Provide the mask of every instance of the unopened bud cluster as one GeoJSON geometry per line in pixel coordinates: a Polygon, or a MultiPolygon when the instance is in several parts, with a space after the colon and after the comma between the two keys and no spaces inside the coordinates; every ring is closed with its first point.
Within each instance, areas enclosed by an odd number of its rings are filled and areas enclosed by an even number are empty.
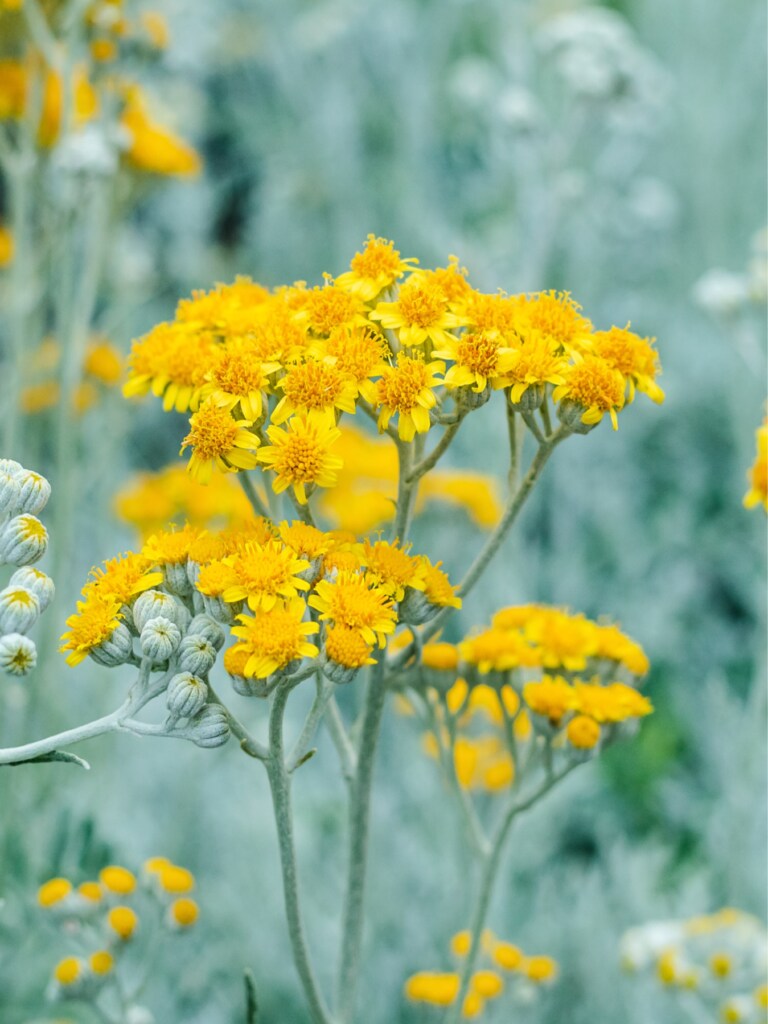
{"type": "MultiPolygon", "coordinates": [[[[138,874],[122,866],[110,865],[102,869],[97,879],[83,881],[78,886],[65,877],[51,878],[38,889],[37,902],[60,930],[72,951],[55,965],[49,991],[51,999],[69,999],[90,1003],[103,1012],[101,1002],[124,990],[126,977],[132,973],[126,951],[135,946],[151,948],[159,931],[178,934],[188,931],[198,921],[199,909],[192,895],[196,882],[191,872],[161,856],[147,860],[138,874]]],[[[142,1007],[125,1008],[132,1013],[149,1013],[142,1007]]]]}
{"type": "Polygon", "coordinates": [[[37,648],[28,634],[54,597],[55,589],[53,580],[34,566],[46,552],[48,545],[48,532],[38,516],[46,505],[51,493],[50,484],[43,476],[10,459],[0,459],[0,564],[16,567],[7,584],[0,592],[0,669],[9,675],[25,676],[36,666],[37,648]]]}

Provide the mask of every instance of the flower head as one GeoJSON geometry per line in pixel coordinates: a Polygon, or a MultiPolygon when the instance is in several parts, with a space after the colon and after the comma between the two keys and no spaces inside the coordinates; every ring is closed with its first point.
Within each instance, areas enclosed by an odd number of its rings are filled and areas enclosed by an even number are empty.
{"type": "Polygon", "coordinates": [[[309,605],[320,612],[320,619],[356,630],[368,644],[372,645],[378,641],[380,646],[384,646],[386,635],[395,632],[396,616],[391,597],[382,587],[370,581],[365,574],[341,570],[333,581],[323,580],[316,584],[315,591],[309,598],[309,605]]]}
{"type": "Polygon", "coordinates": [[[317,417],[330,425],[335,425],[338,411],[354,414],[358,389],[355,382],[340,368],[331,362],[309,359],[289,369],[278,383],[283,392],[283,397],[272,412],[271,421],[275,424],[280,424],[296,413],[317,417]]]}
{"type": "Polygon", "coordinates": [[[445,384],[447,388],[470,387],[477,393],[483,392],[488,384],[494,387],[501,387],[515,357],[514,352],[505,341],[498,331],[492,330],[466,332],[457,339],[450,339],[448,344],[433,353],[436,357],[452,360],[453,364],[448,370],[445,376],[445,384]]]}
{"type": "Polygon", "coordinates": [[[756,458],[748,473],[749,489],[743,500],[745,508],[752,508],[762,504],[763,508],[768,512],[768,418],[756,432],[756,458]]]}
{"type": "Polygon", "coordinates": [[[618,429],[617,411],[621,410],[624,405],[625,382],[621,374],[601,358],[591,355],[587,355],[582,359],[562,371],[566,382],[554,389],[553,396],[555,402],[565,398],[584,410],[580,420],[586,424],[595,424],[601,421],[605,414],[609,413],[614,429],[618,429]]]}
{"type": "Polygon", "coordinates": [[[59,651],[69,652],[66,660],[69,665],[74,666],[84,660],[87,655],[110,639],[119,626],[121,618],[120,611],[123,601],[109,594],[103,594],[97,589],[90,589],[85,592],[83,601],[77,601],[77,612],[66,620],[66,624],[70,629],[61,636],[62,644],[59,651]]]}
{"type": "Polygon", "coordinates": [[[614,327],[607,331],[595,332],[592,336],[592,349],[595,354],[620,373],[627,382],[628,392],[628,402],[633,400],[636,389],[646,394],[654,401],[660,404],[664,399],[664,392],[654,381],[660,371],[658,352],[653,348],[653,339],[643,338],[632,332],[627,328],[614,327]]]}
{"type": "Polygon", "coordinates": [[[377,401],[380,407],[378,425],[380,430],[385,430],[394,414],[398,416],[398,436],[405,441],[412,441],[416,433],[426,433],[430,427],[430,410],[437,404],[433,389],[443,383],[437,375],[445,371],[444,363],[438,361],[426,362],[421,358],[409,356],[399,352],[395,366],[384,364],[382,368],[383,374],[377,385],[377,401]]]}
{"type": "Polygon", "coordinates": [[[461,325],[461,318],[449,310],[447,298],[435,280],[425,277],[417,272],[412,274],[401,288],[396,300],[392,302],[380,302],[370,314],[370,318],[381,322],[383,328],[397,331],[401,345],[407,348],[422,346],[428,339],[438,346],[445,346],[451,338],[449,331],[461,325]]]}
{"type": "Polygon", "coordinates": [[[291,486],[300,504],[307,504],[307,486],[333,487],[337,481],[336,473],[343,461],[330,453],[330,449],[340,436],[339,429],[301,416],[291,418],[285,429],[271,425],[267,431],[271,445],[262,447],[258,453],[258,460],[276,473],[272,486],[275,492],[280,494],[291,486]]]}
{"type": "Polygon", "coordinates": [[[236,648],[248,654],[243,669],[245,677],[265,678],[306,657],[315,658],[318,654],[318,648],[306,638],[319,631],[317,623],[304,620],[306,606],[303,600],[297,598],[277,605],[253,617],[246,614],[238,616],[238,623],[231,631],[241,640],[236,648]]]}
{"type": "Polygon", "coordinates": [[[103,595],[117,599],[122,604],[130,604],[135,597],[145,591],[157,586],[163,582],[163,573],[152,569],[152,562],[144,555],[129,551],[104,562],[102,567],[92,569],[85,590],[98,590],[103,595]]]}
{"type": "Polygon", "coordinates": [[[202,395],[210,398],[213,404],[233,412],[238,407],[243,420],[251,423],[261,420],[264,409],[264,395],[269,389],[269,375],[278,369],[278,362],[265,362],[255,343],[250,338],[236,338],[219,347],[216,352],[208,375],[208,383],[202,388],[202,395]]]}
{"type": "Polygon", "coordinates": [[[355,254],[350,263],[350,270],[338,276],[335,281],[336,285],[358,296],[365,302],[371,301],[388,288],[418,261],[413,258],[402,259],[393,242],[369,234],[363,251],[355,254]]]}
{"type": "Polygon", "coordinates": [[[254,452],[260,443],[259,438],[247,428],[249,421],[235,420],[227,409],[219,405],[211,398],[203,403],[190,419],[190,431],[183,440],[181,454],[187,446],[192,449],[188,469],[194,477],[204,483],[209,481],[215,467],[224,472],[252,469],[259,463],[254,452]]]}
{"type": "Polygon", "coordinates": [[[223,593],[224,600],[230,603],[245,600],[253,611],[261,609],[268,611],[281,599],[288,599],[298,596],[299,591],[309,590],[309,585],[300,575],[311,565],[307,560],[299,558],[294,551],[275,539],[262,545],[249,543],[238,553],[227,558],[226,563],[232,570],[234,581],[223,593]]]}

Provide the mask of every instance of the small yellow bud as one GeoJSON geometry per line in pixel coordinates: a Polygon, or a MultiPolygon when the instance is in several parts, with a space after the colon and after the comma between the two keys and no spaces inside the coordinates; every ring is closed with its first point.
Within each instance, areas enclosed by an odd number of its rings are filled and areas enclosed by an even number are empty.
{"type": "Polygon", "coordinates": [[[105,950],[100,950],[92,954],[89,959],[89,965],[92,972],[98,975],[106,975],[111,971],[114,965],[114,960],[111,954],[105,950]]]}
{"type": "Polygon", "coordinates": [[[131,939],[138,925],[138,918],[135,912],[131,908],[123,906],[119,906],[111,909],[107,916],[107,923],[122,941],[127,941],[131,939]]]}
{"type": "Polygon", "coordinates": [[[43,884],[38,890],[37,899],[40,906],[47,908],[55,905],[60,902],[68,896],[72,890],[72,885],[70,881],[64,878],[58,877],[50,880],[43,884]]]}
{"type": "Polygon", "coordinates": [[[105,887],[112,892],[123,895],[131,893],[136,888],[136,879],[132,872],[121,866],[112,865],[106,867],[101,871],[99,876],[102,883],[105,887]]]}
{"type": "Polygon", "coordinates": [[[79,958],[72,956],[61,960],[56,966],[54,970],[54,978],[61,986],[69,986],[81,979],[83,967],[82,962],[79,958]]]}
{"type": "Polygon", "coordinates": [[[172,924],[180,928],[189,928],[195,924],[199,916],[199,907],[195,901],[185,896],[174,901],[171,905],[169,913],[170,919],[172,924]]]}
{"type": "Polygon", "coordinates": [[[468,930],[464,930],[457,933],[452,937],[450,947],[453,954],[458,957],[462,957],[467,955],[471,948],[471,934],[468,930]]]}

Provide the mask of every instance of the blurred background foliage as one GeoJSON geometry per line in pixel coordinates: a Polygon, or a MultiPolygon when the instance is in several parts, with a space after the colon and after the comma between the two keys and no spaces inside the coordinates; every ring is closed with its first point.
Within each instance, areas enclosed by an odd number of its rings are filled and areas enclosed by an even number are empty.
{"type": "MultiPolygon", "coordinates": [[[[213,6],[167,0],[170,45],[159,64],[140,71],[166,119],[199,149],[203,167],[198,177],[136,185],[112,224],[93,326],[123,351],[190,291],[245,273],[269,286],[342,272],[369,231],[394,239],[403,254],[437,266],[455,253],[477,287],[492,290],[568,289],[598,326],[627,323],[658,340],[667,402],[573,441],[567,457],[555,457],[495,568],[461,614],[464,629],[505,603],[545,601],[615,618],[645,646],[653,664],[648,691],[658,710],[635,739],[584,770],[519,824],[492,923],[499,935],[557,957],[563,967],[560,982],[520,1020],[607,1023],[687,1020],[655,987],[622,977],[616,953],[620,933],[636,922],[735,905],[765,918],[765,519],[740,505],[765,399],[766,212],[765,6],[754,0],[729,5],[637,0],[588,5],[554,0],[280,0],[222,0],[213,6]]],[[[282,920],[274,836],[264,779],[227,748],[217,753],[120,737],[96,740],[86,750],[93,772],[44,765],[0,775],[0,1018],[10,1024],[44,1018],[42,994],[56,951],[40,926],[33,891],[53,873],[91,873],[108,860],[135,863],[156,852],[179,860],[199,875],[202,922],[186,948],[160,963],[147,1001],[159,1021],[206,1022],[243,1019],[242,970],[254,970],[266,1021],[304,1022],[282,920]]],[[[468,862],[451,808],[411,721],[391,715],[380,754],[375,810],[368,960],[369,1023],[423,1019],[401,999],[402,982],[412,970],[443,964],[448,935],[466,925],[468,862]]],[[[89,662],[74,674],[51,649],[89,566],[136,541],[111,511],[114,494],[136,470],[156,469],[175,459],[186,422],[112,395],[77,420],[78,508],[73,544],[56,554],[58,597],[46,620],[48,655],[32,680],[0,690],[0,736],[15,743],[112,708],[120,685],[89,662]]],[[[341,785],[325,742],[297,783],[298,843],[311,900],[310,937],[319,950],[330,941],[339,894],[341,785]]],[[[433,508],[416,526],[414,545],[459,574],[480,536],[458,513],[433,508]]],[[[454,464],[502,474],[501,422],[487,406],[451,448],[454,464]]],[[[25,414],[19,451],[3,452],[45,472],[53,456],[55,408],[25,414]]]]}

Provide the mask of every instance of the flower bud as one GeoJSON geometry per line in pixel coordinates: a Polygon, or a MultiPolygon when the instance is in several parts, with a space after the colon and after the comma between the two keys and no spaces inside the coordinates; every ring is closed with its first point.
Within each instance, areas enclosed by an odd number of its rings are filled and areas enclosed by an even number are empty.
{"type": "Polygon", "coordinates": [[[489,384],[478,393],[473,388],[467,387],[461,389],[460,398],[461,405],[468,410],[473,411],[485,405],[489,400],[493,391],[489,384]]]}
{"type": "Polygon", "coordinates": [[[10,459],[0,459],[0,472],[6,473],[10,476],[15,477],[24,472],[25,472],[24,467],[17,461],[10,459]]]}
{"type": "Polygon", "coordinates": [[[37,652],[34,642],[28,638],[18,633],[11,633],[0,637],[0,669],[8,674],[21,677],[27,675],[35,667],[37,660],[37,652]]]}
{"type": "Polygon", "coordinates": [[[208,704],[191,720],[190,725],[189,737],[196,745],[208,748],[218,747],[227,743],[230,735],[230,730],[226,710],[219,704],[208,704]]]}
{"type": "Polygon", "coordinates": [[[240,601],[229,605],[221,596],[202,595],[204,609],[206,614],[220,623],[227,624],[231,624],[244,607],[244,602],[240,601]]]}
{"type": "Polygon", "coordinates": [[[165,578],[165,584],[172,593],[182,596],[186,596],[192,592],[192,585],[187,574],[187,568],[186,563],[166,563],[163,567],[165,578]]]}
{"type": "Polygon", "coordinates": [[[582,422],[582,417],[585,411],[584,407],[574,402],[570,399],[564,398],[559,403],[557,407],[557,415],[561,423],[575,433],[580,434],[586,434],[593,429],[596,424],[591,424],[582,422]]]}
{"type": "Polygon", "coordinates": [[[398,606],[398,616],[401,622],[411,625],[421,625],[433,618],[436,613],[440,610],[438,606],[431,602],[423,591],[407,586],[403,599],[398,606]]]}
{"type": "Polygon", "coordinates": [[[20,489],[19,505],[18,512],[27,513],[36,515],[41,512],[49,500],[51,492],[51,485],[45,477],[31,470],[25,470],[16,477],[20,489]]]}
{"type": "Polygon", "coordinates": [[[16,633],[25,634],[33,626],[40,614],[40,604],[36,595],[27,589],[9,586],[0,592],[0,633],[16,633]]]}
{"type": "Polygon", "coordinates": [[[90,657],[98,663],[106,667],[115,667],[128,661],[133,652],[133,638],[128,628],[124,623],[120,622],[113,631],[111,635],[100,644],[89,651],[90,657]]]}
{"type": "Polygon", "coordinates": [[[513,402],[510,398],[509,403],[510,408],[515,411],[529,413],[533,412],[541,407],[545,398],[545,387],[541,384],[530,384],[520,397],[519,401],[513,402]]]}
{"type": "Polygon", "coordinates": [[[180,630],[186,625],[185,618],[180,612],[180,604],[174,597],[156,590],[147,590],[138,597],[134,603],[132,609],[133,620],[137,632],[141,634],[145,626],[151,619],[161,616],[174,623],[180,630]]]}
{"type": "Polygon", "coordinates": [[[33,515],[23,514],[14,517],[0,528],[0,558],[3,562],[19,566],[32,564],[41,558],[47,549],[48,543],[48,533],[42,522],[33,515]]]}
{"type": "Polygon", "coordinates": [[[23,588],[34,594],[38,600],[41,614],[47,609],[55,595],[55,586],[53,580],[45,573],[32,567],[26,566],[15,571],[10,578],[9,587],[23,588]]]}
{"type": "Polygon", "coordinates": [[[205,705],[208,697],[208,688],[205,682],[188,671],[179,673],[172,678],[167,689],[166,698],[167,707],[170,713],[178,717],[191,718],[197,714],[205,705]]]}
{"type": "Polygon", "coordinates": [[[4,471],[0,471],[0,516],[10,516],[16,514],[20,511],[19,506],[21,489],[17,478],[4,471]]]}
{"type": "Polygon", "coordinates": [[[164,616],[157,616],[148,620],[143,627],[140,636],[141,649],[143,654],[156,664],[167,661],[180,645],[181,635],[179,628],[169,619],[164,616]]]}
{"type": "Polygon", "coordinates": [[[183,638],[179,648],[178,658],[180,670],[204,677],[214,665],[216,658],[216,651],[212,644],[202,636],[193,634],[183,638]]]}
{"type": "Polygon", "coordinates": [[[217,651],[221,650],[224,645],[226,637],[224,632],[219,624],[208,615],[202,613],[195,616],[190,622],[187,631],[188,636],[199,636],[207,640],[217,651]]]}

